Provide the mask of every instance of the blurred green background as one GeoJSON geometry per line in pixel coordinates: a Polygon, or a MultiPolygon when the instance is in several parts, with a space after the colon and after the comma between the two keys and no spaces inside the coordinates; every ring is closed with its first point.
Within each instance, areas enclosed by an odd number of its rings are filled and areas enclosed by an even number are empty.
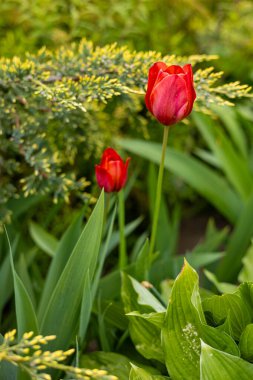
{"type": "MultiPolygon", "coordinates": [[[[68,46],[73,42],[79,42],[83,37],[101,46],[115,42],[120,46],[125,45],[132,50],[143,51],[153,50],[166,54],[176,55],[217,54],[220,58],[212,63],[216,70],[225,71],[224,79],[228,81],[238,81],[251,85],[253,81],[253,31],[252,27],[253,11],[253,2],[249,0],[205,0],[182,0],[178,1],[168,0],[107,0],[53,0],[5,0],[0,3],[0,56],[10,57],[17,56],[24,57],[27,52],[34,53],[44,46],[53,50],[61,46],[68,46]]],[[[162,130],[146,111],[142,97],[134,98],[130,105],[125,102],[125,110],[121,100],[114,98],[107,106],[96,113],[96,127],[104,136],[103,140],[94,132],[94,142],[100,138],[100,145],[86,167],[80,159],[79,165],[84,176],[95,185],[87,190],[96,196],[98,191],[93,174],[94,163],[98,161],[106,140],[107,124],[121,135],[161,140],[162,130]]],[[[169,206],[183,202],[184,217],[197,214],[210,206],[193,189],[174,174],[169,173],[169,181],[165,180],[164,188],[169,206]]],[[[173,128],[170,138],[170,145],[179,150],[195,154],[197,148],[205,145],[202,137],[195,128],[183,124],[178,128],[173,128]]],[[[253,119],[252,104],[247,100],[239,100],[231,119],[236,120],[239,116],[239,122],[245,133],[249,148],[250,162],[253,161],[252,146],[251,142],[253,135],[251,125],[253,119]]],[[[140,160],[139,177],[132,192],[129,209],[135,214],[148,213],[148,205],[144,202],[146,190],[145,179],[142,169],[144,163],[140,160]],[[137,201],[138,207],[134,206],[137,201]]],[[[74,197],[68,207],[58,207],[71,218],[70,210],[75,207],[80,208],[80,203],[76,205],[74,197]]],[[[53,230],[57,232],[63,228],[57,224],[53,230]]],[[[138,160],[136,159],[131,165],[133,169],[138,160]]],[[[88,141],[89,149],[95,151],[88,141]]],[[[38,221],[42,219],[37,215],[38,221]]],[[[192,119],[190,124],[194,126],[192,119]]],[[[88,151],[85,157],[89,157],[88,151]]]]}
{"type": "Polygon", "coordinates": [[[178,1],[168,0],[126,0],[122,1],[112,0],[53,0],[5,0],[0,3],[0,54],[5,56],[22,55],[27,51],[32,52],[45,45],[50,48],[58,47],[85,37],[100,45],[115,42],[121,45],[125,44],[135,50],[155,50],[167,54],[219,54],[221,59],[217,64],[225,71],[227,76],[247,82],[253,82],[253,71],[251,62],[253,58],[253,32],[252,28],[253,4],[252,0],[182,0],[178,1]]]}

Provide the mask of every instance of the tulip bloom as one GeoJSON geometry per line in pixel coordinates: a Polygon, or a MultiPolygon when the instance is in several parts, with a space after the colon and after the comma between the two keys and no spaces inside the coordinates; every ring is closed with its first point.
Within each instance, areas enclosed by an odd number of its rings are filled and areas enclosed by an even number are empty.
{"type": "Polygon", "coordinates": [[[157,62],[152,65],[149,71],[147,91],[145,98],[145,102],[148,109],[157,119],[161,123],[167,126],[177,123],[189,115],[192,110],[194,101],[196,98],[196,94],[194,89],[192,68],[190,64],[188,64],[182,67],[176,65],[168,66],[163,62],[157,62]]]}
{"type": "Polygon", "coordinates": [[[130,158],[127,158],[125,163],[115,150],[111,148],[107,148],[103,153],[102,159],[99,165],[95,165],[95,169],[97,181],[100,188],[104,188],[105,192],[109,193],[112,192],[119,192],[123,188],[125,184],[127,179],[128,169],[130,158]]]}

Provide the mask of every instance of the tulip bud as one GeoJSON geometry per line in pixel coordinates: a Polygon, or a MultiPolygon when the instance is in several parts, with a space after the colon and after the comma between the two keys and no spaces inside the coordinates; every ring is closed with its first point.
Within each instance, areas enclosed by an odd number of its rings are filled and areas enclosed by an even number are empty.
{"type": "Polygon", "coordinates": [[[125,184],[127,179],[128,167],[130,159],[128,157],[125,163],[115,150],[111,148],[107,148],[103,153],[103,155],[100,164],[95,167],[96,176],[98,184],[100,188],[104,188],[105,192],[119,192],[123,188],[125,184]]]}
{"type": "Polygon", "coordinates": [[[168,66],[162,62],[157,62],[152,65],[149,71],[147,91],[145,98],[145,102],[148,109],[156,118],[161,123],[168,126],[177,123],[189,115],[192,110],[194,101],[196,98],[196,94],[194,89],[192,68],[190,64],[188,64],[182,67],[176,65],[168,66]]]}

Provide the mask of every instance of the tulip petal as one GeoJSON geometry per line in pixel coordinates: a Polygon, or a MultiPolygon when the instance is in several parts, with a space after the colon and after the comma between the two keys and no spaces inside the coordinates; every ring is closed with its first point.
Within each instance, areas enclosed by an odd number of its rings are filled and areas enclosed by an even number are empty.
{"type": "Polygon", "coordinates": [[[157,77],[161,69],[162,71],[166,70],[167,66],[164,62],[157,62],[151,66],[149,70],[148,80],[148,84],[146,93],[145,100],[146,106],[151,113],[150,96],[152,90],[157,79],[157,77]]]}
{"type": "Polygon", "coordinates": [[[188,93],[185,80],[182,79],[183,75],[168,75],[155,86],[150,96],[151,111],[158,121],[165,125],[171,125],[176,123],[184,118],[185,114],[188,109],[188,93]]]}
{"type": "Polygon", "coordinates": [[[166,67],[168,68],[164,71],[170,74],[184,74],[184,71],[182,67],[177,65],[172,65],[168,67],[166,67]]]}
{"type": "Polygon", "coordinates": [[[185,79],[187,90],[189,103],[188,101],[188,107],[186,116],[190,114],[192,110],[193,106],[193,104],[196,98],[196,93],[193,84],[193,75],[192,68],[191,64],[188,64],[183,67],[183,68],[186,75],[183,76],[184,81],[185,79]]]}
{"type": "Polygon", "coordinates": [[[98,165],[95,166],[95,171],[98,184],[100,188],[104,188],[105,192],[110,192],[114,191],[114,182],[112,177],[108,171],[100,166],[98,165]]]}
{"type": "Polygon", "coordinates": [[[118,161],[110,161],[108,164],[108,170],[112,178],[114,186],[113,185],[113,189],[114,191],[118,191],[122,188],[121,183],[122,171],[125,172],[125,169],[124,164],[122,160],[121,161],[117,160],[118,161]]]}
{"type": "Polygon", "coordinates": [[[111,161],[117,160],[122,161],[121,157],[119,155],[114,149],[109,147],[110,148],[105,149],[103,153],[102,159],[100,164],[103,166],[107,164],[110,160],[111,161]]]}
{"type": "Polygon", "coordinates": [[[122,170],[121,177],[121,188],[124,187],[125,184],[127,179],[128,173],[128,169],[129,163],[131,158],[127,158],[127,159],[124,165],[124,170],[122,170]]]}

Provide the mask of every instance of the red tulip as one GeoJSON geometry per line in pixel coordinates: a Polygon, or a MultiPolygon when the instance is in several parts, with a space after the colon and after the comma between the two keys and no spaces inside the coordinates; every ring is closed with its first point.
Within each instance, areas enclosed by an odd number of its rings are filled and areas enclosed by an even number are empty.
{"type": "Polygon", "coordinates": [[[194,101],[196,98],[196,94],[194,89],[192,68],[190,64],[188,64],[182,67],[176,65],[168,66],[163,62],[157,62],[152,65],[149,71],[147,92],[145,98],[146,105],[148,109],[157,119],[161,123],[165,125],[171,125],[180,121],[189,115],[192,110],[194,101]]]}
{"type": "Polygon", "coordinates": [[[127,179],[128,167],[130,159],[128,157],[125,163],[115,150],[111,148],[107,148],[103,153],[102,159],[99,165],[96,165],[95,169],[97,181],[100,188],[104,188],[105,192],[117,192],[121,190],[124,186],[127,179]]]}

